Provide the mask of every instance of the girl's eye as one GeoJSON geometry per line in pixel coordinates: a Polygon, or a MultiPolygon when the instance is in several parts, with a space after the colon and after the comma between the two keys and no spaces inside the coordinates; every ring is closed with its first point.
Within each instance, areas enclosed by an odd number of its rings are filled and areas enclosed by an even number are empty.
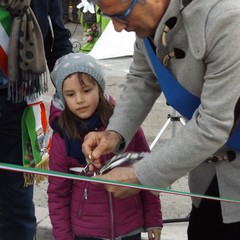
{"type": "Polygon", "coordinates": [[[71,93],[66,93],[65,96],[70,97],[71,97],[75,94],[71,93]]]}
{"type": "Polygon", "coordinates": [[[86,93],[90,92],[92,90],[89,88],[85,88],[82,90],[86,93]]]}

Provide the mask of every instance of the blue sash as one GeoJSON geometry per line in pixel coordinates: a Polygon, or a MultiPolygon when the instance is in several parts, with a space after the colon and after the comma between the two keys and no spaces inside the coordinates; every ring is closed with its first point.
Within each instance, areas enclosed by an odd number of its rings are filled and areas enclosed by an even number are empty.
{"type": "MultiPolygon", "coordinates": [[[[168,69],[164,67],[157,57],[154,51],[148,38],[144,38],[144,43],[146,47],[147,51],[156,74],[160,85],[168,104],[181,114],[183,116],[189,120],[192,116],[194,112],[200,104],[200,98],[191,94],[191,93],[182,86],[168,70],[168,69]]],[[[232,149],[236,151],[240,151],[240,123],[231,135],[226,144],[232,149]]]]}

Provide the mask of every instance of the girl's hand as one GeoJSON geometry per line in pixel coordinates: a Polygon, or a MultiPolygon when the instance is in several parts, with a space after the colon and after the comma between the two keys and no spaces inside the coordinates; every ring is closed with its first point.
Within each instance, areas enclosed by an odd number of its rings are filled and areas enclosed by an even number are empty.
{"type": "Polygon", "coordinates": [[[151,228],[153,229],[149,229],[147,230],[148,234],[148,239],[151,240],[161,240],[161,229],[159,228],[151,228]]]}

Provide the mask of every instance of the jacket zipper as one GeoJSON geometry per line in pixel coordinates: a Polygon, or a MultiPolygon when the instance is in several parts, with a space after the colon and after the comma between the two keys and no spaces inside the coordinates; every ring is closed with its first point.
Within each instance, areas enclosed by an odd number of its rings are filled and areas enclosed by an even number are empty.
{"type": "Polygon", "coordinates": [[[109,199],[110,213],[111,228],[111,239],[113,240],[115,239],[114,235],[115,237],[114,224],[114,217],[113,208],[112,195],[111,193],[107,193],[109,194],[109,199]]]}
{"type": "Polygon", "coordinates": [[[84,197],[83,195],[84,200],[87,200],[88,198],[88,190],[85,186],[84,191],[84,197]]]}
{"type": "Polygon", "coordinates": [[[51,47],[50,51],[52,52],[53,50],[55,37],[53,28],[52,23],[50,16],[49,14],[47,18],[48,18],[48,20],[50,29],[52,38],[51,47]]]}
{"type": "Polygon", "coordinates": [[[86,186],[83,191],[82,202],[81,200],[80,206],[80,210],[78,212],[78,217],[81,217],[82,211],[83,210],[85,201],[88,199],[88,190],[86,186]]]}

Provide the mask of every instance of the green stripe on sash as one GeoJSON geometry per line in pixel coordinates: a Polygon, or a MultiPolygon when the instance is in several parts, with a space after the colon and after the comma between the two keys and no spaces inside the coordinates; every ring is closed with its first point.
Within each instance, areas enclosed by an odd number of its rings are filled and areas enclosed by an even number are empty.
{"type": "Polygon", "coordinates": [[[9,12],[3,8],[0,7],[0,21],[8,36],[10,36],[11,26],[12,22],[12,18],[9,12]]]}

